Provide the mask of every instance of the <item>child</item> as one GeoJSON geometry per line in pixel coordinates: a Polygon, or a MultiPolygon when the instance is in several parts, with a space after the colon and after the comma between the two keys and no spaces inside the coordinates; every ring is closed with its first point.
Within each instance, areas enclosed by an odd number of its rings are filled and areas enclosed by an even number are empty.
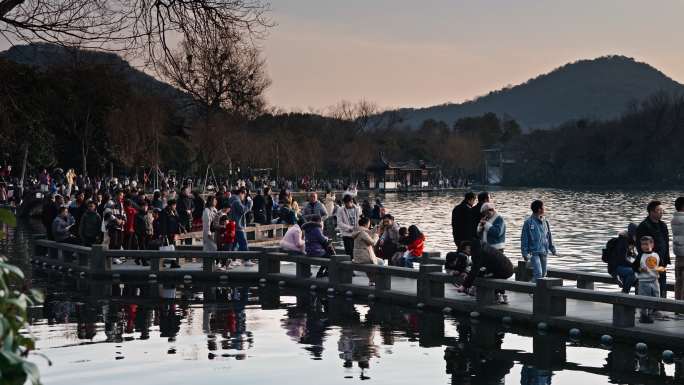
{"type": "MultiPolygon", "coordinates": [[[[640,239],[640,243],[642,254],[639,263],[638,275],[639,295],[648,296],[658,298],[660,297],[660,290],[658,280],[659,274],[665,270],[665,267],[659,266],[659,255],[653,251],[654,243],[654,239],[649,236],[644,236],[640,239]]],[[[640,323],[653,323],[653,310],[649,309],[641,309],[640,323]]]]}
{"type": "MultiPolygon", "coordinates": [[[[236,222],[230,219],[229,213],[231,209],[226,205],[222,205],[221,209],[215,217],[214,221],[219,223],[214,223],[213,226],[218,231],[214,231],[217,237],[217,246],[219,251],[233,251],[234,249],[236,237],[236,222]]],[[[235,264],[228,258],[222,258],[222,260],[217,262],[223,263],[222,270],[230,269],[235,264]]]]}
{"type": "Polygon", "coordinates": [[[400,227],[398,231],[399,235],[398,246],[396,251],[391,258],[390,265],[395,266],[403,266],[403,256],[406,250],[406,246],[408,245],[408,227],[400,227]]]}
{"type": "Polygon", "coordinates": [[[422,258],[425,239],[425,237],[420,231],[417,226],[411,225],[408,229],[408,241],[407,250],[404,254],[403,260],[404,262],[404,267],[413,268],[413,263],[416,258],[422,258]]]}
{"type": "Polygon", "coordinates": [[[445,268],[447,273],[456,277],[454,284],[458,289],[461,285],[462,286],[468,274],[471,270],[472,266],[471,247],[471,243],[467,241],[463,241],[459,246],[457,253],[451,252],[446,255],[446,261],[445,268]]]}

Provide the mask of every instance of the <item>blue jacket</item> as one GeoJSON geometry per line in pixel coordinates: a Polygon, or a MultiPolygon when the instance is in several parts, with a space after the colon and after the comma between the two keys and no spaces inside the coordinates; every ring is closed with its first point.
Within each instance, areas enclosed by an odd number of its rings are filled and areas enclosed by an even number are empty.
{"type": "Polygon", "coordinates": [[[229,216],[231,220],[235,221],[236,225],[236,231],[243,231],[246,226],[246,213],[252,209],[252,199],[247,199],[245,204],[243,204],[238,195],[232,195],[230,199],[230,212],[229,216]]]}
{"type": "Polygon", "coordinates": [[[551,232],[549,222],[545,219],[541,220],[532,214],[525,222],[522,229],[521,238],[521,248],[522,256],[526,259],[533,254],[549,254],[549,252],[555,255],[556,251],[551,232]]]}
{"type": "Polygon", "coordinates": [[[503,217],[497,214],[494,218],[490,219],[483,227],[482,241],[488,245],[496,249],[502,249],[505,247],[506,235],[506,225],[504,221],[503,217]]]}
{"type": "Polygon", "coordinates": [[[329,239],[325,237],[322,232],[322,226],[320,223],[308,222],[301,227],[304,232],[305,244],[305,250],[307,256],[319,257],[327,255],[326,248],[329,239]]]}

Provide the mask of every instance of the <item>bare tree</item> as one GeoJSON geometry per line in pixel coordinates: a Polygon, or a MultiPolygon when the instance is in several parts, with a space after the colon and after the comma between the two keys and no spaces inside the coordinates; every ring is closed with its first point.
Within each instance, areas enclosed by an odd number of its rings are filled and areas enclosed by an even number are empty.
{"type": "Polygon", "coordinates": [[[383,120],[378,116],[383,112],[376,103],[362,99],[354,102],[343,100],[328,108],[327,115],[333,118],[350,122],[355,129],[356,133],[372,129],[378,128],[383,120]]]}
{"type": "Polygon", "coordinates": [[[181,39],[189,39],[209,29],[224,29],[239,30],[253,36],[261,35],[271,23],[267,16],[269,5],[261,0],[51,0],[0,0],[0,35],[11,41],[16,40],[29,42],[41,41],[66,45],[77,45],[83,48],[94,48],[143,53],[153,62],[170,55],[172,42],[177,35],[181,39]]]}
{"type": "Polygon", "coordinates": [[[168,113],[162,101],[154,97],[134,95],[123,107],[112,110],[107,115],[105,123],[108,138],[111,145],[112,155],[125,166],[131,168],[139,166],[156,166],[160,163],[158,144],[163,138],[168,117],[168,113]],[[150,149],[150,144],[154,144],[154,149],[150,149]]]}
{"type": "Polygon", "coordinates": [[[160,74],[174,85],[188,93],[203,109],[206,117],[222,109],[241,116],[252,117],[263,111],[265,103],[262,95],[271,82],[265,72],[265,62],[260,57],[259,51],[245,35],[233,29],[210,29],[201,32],[181,42],[180,49],[176,50],[167,59],[160,63],[160,74]]]}

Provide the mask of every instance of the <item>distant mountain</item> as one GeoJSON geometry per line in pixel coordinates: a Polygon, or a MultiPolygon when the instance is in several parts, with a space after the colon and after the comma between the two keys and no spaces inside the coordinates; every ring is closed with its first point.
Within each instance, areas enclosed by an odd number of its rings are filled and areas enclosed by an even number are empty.
{"type": "Polygon", "coordinates": [[[488,112],[493,112],[500,116],[508,116],[516,120],[525,128],[549,128],[574,119],[590,119],[603,120],[617,117],[624,112],[629,102],[641,100],[659,91],[671,93],[684,93],[684,86],[649,65],[624,56],[606,56],[591,60],[582,60],[568,64],[516,86],[504,88],[473,100],[459,104],[447,104],[418,109],[404,108],[395,111],[407,126],[418,127],[425,119],[434,119],[446,122],[450,125],[459,118],[482,115],[488,112]]]}
{"type": "Polygon", "coordinates": [[[190,104],[190,96],[178,89],[161,81],[150,75],[131,66],[128,62],[115,53],[80,49],[67,48],[56,45],[44,43],[34,43],[30,44],[14,46],[7,50],[0,53],[0,58],[4,58],[17,63],[43,68],[59,65],[68,65],[74,63],[86,63],[106,65],[117,71],[121,71],[133,88],[139,91],[152,93],[169,98],[174,101],[180,106],[186,106],[190,104]]]}

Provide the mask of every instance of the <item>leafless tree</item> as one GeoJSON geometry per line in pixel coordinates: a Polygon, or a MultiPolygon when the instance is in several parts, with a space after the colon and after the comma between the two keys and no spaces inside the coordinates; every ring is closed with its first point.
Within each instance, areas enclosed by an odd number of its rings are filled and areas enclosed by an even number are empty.
{"type": "Polygon", "coordinates": [[[82,47],[123,51],[144,54],[153,63],[162,58],[170,55],[175,39],[187,40],[210,29],[227,29],[243,31],[253,37],[263,34],[271,23],[267,16],[270,5],[262,0],[53,0],[0,0],[0,35],[11,41],[41,41],[82,47]]]}
{"type": "Polygon", "coordinates": [[[258,48],[253,45],[246,36],[238,31],[227,29],[220,30],[213,29],[204,31],[181,42],[180,48],[159,64],[160,74],[174,85],[185,91],[202,106],[207,117],[221,109],[244,116],[251,117],[261,112],[265,104],[262,94],[270,84],[270,80],[264,71],[265,63],[260,57],[258,48]]]}
{"type": "Polygon", "coordinates": [[[356,133],[377,128],[383,122],[379,115],[383,112],[376,103],[368,100],[361,99],[360,101],[354,102],[343,100],[328,108],[328,116],[338,119],[350,122],[355,129],[356,133]]]}

